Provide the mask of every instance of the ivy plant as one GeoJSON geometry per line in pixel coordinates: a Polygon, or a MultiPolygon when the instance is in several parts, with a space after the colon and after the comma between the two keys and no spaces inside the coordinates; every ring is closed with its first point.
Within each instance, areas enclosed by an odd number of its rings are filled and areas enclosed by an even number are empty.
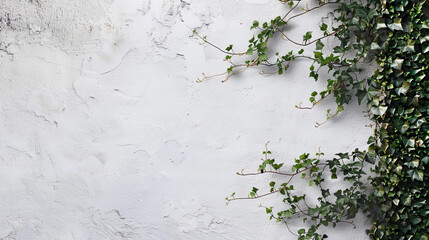
{"type": "MultiPolygon", "coordinates": [[[[277,163],[269,157],[271,153],[266,148],[262,164],[255,173],[237,173],[244,176],[263,174],[285,175],[285,181],[278,183],[271,181],[269,185],[270,192],[260,193],[258,188],[253,187],[248,196],[238,197],[233,194],[226,201],[263,198],[268,195],[280,194],[288,209],[278,211],[269,206],[265,208],[271,219],[287,224],[291,219],[299,215],[304,222],[309,223],[308,228],[301,228],[294,233],[298,239],[325,239],[327,235],[319,232],[321,226],[335,226],[339,223],[350,223],[360,210],[373,220],[373,227],[367,231],[370,238],[377,239],[429,239],[428,174],[429,115],[429,60],[427,56],[429,51],[429,3],[425,0],[376,0],[318,1],[314,7],[302,6],[301,1],[280,0],[289,7],[283,16],[278,16],[267,22],[261,23],[254,21],[250,29],[258,33],[249,40],[248,49],[236,53],[231,44],[224,50],[194,31],[197,37],[226,54],[225,59],[231,64],[224,73],[211,76],[203,75],[199,82],[212,77],[225,76],[223,82],[249,68],[263,66],[275,68],[278,74],[284,74],[296,60],[312,61],[308,77],[320,82],[319,71],[325,67],[331,76],[324,80],[327,87],[321,92],[314,91],[309,98],[310,106],[295,106],[301,109],[311,109],[332,94],[338,106],[334,111],[327,109],[327,121],[341,112],[354,96],[359,103],[367,105],[370,117],[374,120],[375,132],[368,140],[368,149],[364,151],[356,150],[351,153],[339,153],[333,159],[323,159],[323,154],[318,152],[313,159],[309,154],[302,154],[288,172],[283,172],[283,163],[277,163]],[[321,23],[319,32],[306,31],[301,40],[293,39],[285,26],[293,23],[299,17],[327,5],[334,6],[334,26],[321,23]],[[308,196],[295,191],[292,181],[299,174],[309,185],[319,188],[320,194],[315,205],[308,204],[308,196]],[[270,48],[274,35],[280,35],[282,39],[301,47],[313,46],[313,51],[308,53],[303,49],[281,53],[270,48]],[[326,183],[327,178],[341,178],[348,184],[346,188],[333,191],[326,183]],[[372,77],[360,77],[359,72],[375,60],[377,67],[372,77]],[[336,44],[331,52],[325,48],[327,38],[333,38],[336,44]],[[369,163],[374,176],[366,178],[363,169],[369,163]],[[269,55],[269,49],[275,51],[275,55],[269,55]],[[367,182],[372,186],[366,190],[367,182]]],[[[315,123],[318,127],[324,123],[315,123]]]]}
{"type": "Polygon", "coordinates": [[[429,143],[429,114],[429,57],[427,57],[429,50],[429,4],[425,1],[402,1],[381,1],[381,16],[377,19],[378,37],[375,42],[380,47],[377,57],[379,68],[369,80],[379,92],[368,100],[368,107],[382,109],[381,113],[374,116],[378,127],[375,136],[369,139],[370,149],[374,149],[378,156],[379,160],[373,170],[376,174],[371,180],[374,191],[367,200],[377,207],[371,213],[374,220],[373,228],[367,232],[375,239],[429,239],[429,206],[427,202],[429,198],[429,153],[428,147],[429,143]]]}

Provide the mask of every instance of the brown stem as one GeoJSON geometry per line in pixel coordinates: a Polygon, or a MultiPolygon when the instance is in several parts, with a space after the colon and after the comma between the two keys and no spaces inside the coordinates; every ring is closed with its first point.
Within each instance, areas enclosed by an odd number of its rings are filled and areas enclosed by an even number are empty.
{"type": "Polygon", "coordinates": [[[296,4],[296,5],[291,8],[284,16],[282,19],[283,22],[284,20],[296,7],[300,4],[301,0],[299,0],[296,4]]]}
{"type": "Polygon", "coordinates": [[[221,52],[229,55],[236,55],[241,56],[246,54],[246,52],[238,53],[237,53],[226,51],[215,45],[208,41],[203,37],[202,37],[195,31],[194,30],[194,34],[197,36],[206,43],[217,49],[221,52]]]}
{"type": "Polygon", "coordinates": [[[297,45],[302,46],[307,46],[312,44],[320,40],[333,35],[337,33],[343,29],[338,29],[338,30],[329,34],[318,38],[314,40],[307,43],[299,43],[291,39],[281,30],[277,28],[275,29],[280,32],[284,38],[285,38],[289,41],[297,45]]]}
{"type": "Polygon", "coordinates": [[[327,122],[331,119],[335,117],[337,114],[338,116],[339,111],[337,110],[335,114],[330,116],[330,117],[323,122],[321,123],[317,123],[317,121],[315,126],[316,128],[319,127],[327,122]]]}
{"type": "MultiPolygon", "coordinates": [[[[289,183],[290,183],[294,176],[298,175],[298,174],[310,169],[315,166],[322,165],[328,165],[326,164],[315,164],[317,165],[312,165],[295,173],[288,174],[279,172],[271,171],[267,171],[265,172],[277,174],[286,175],[290,176],[290,177],[286,184],[282,187],[274,191],[253,197],[246,197],[227,199],[227,201],[239,200],[250,199],[255,199],[260,198],[279,192],[287,187],[289,183]]],[[[264,174],[262,173],[246,173],[248,174],[241,173],[237,173],[237,174],[242,176],[257,175],[264,174]]]]}
{"type": "Polygon", "coordinates": [[[329,96],[331,93],[331,92],[329,93],[317,101],[313,103],[311,107],[302,107],[300,102],[300,104],[295,106],[296,108],[301,109],[311,109],[317,105],[319,103],[329,96]]]}
{"type": "MultiPolygon", "coordinates": [[[[292,19],[305,14],[309,12],[322,7],[328,4],[334,4],[338,2],[328,2],[317,6],[310,9],[308,9],[305,11],[299,14],[297,14],[291,17],[287,20],[285,21],[288,22],[292,19]]],[[[283,17],[282,21],[284,19],[283,17]]]]}
{"type": "Polygon", "coordinates": [[[197,78],[197,82],[199,83],[206,79],[220,76],[227,74],[227,72],[225,72],[223,73],[210,76],[206,76],[205,73],[202,73],[202,77],[203,76],[200,80],[200,78],[197,78]]]}
{"type": "Polygon", "coordinates": [[[310,169],[314,166],[324,165],[328,165],[326,164],[318,164],[316,165],[311,165],[311,167],[307,167],[307,168],[301,170],[294,173],[287,173],[276,171],[269,170],[265,170],[262,172],[245,173],[241,173],[237,172],[237,175],[244,176],[260,175],[265,173],[269,173],[281,175],[292,176],[292,177],[298,174],[310,169]]]}
{"type": "Polygon", "coordinates": [[[282,187],[272,192],[267,193],[260,195],[258,195],[254,197],[245,197],[237,198],[227,199],[227,201],[240,200],[251,199],[255,199],[264,197],[281,191],[282,190],[286,188],[293,178],[295,176],[291,176],[287,183],[282,187]]]}

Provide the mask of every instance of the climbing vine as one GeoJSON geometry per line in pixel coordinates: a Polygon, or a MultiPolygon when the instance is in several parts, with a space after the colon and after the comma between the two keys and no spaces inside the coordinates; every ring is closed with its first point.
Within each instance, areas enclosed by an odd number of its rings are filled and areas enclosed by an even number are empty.
{"type": "Polygon", "coordinates": [[[374,220],[373,228],[368,233],[376,239],[429,239],[429,206],[427,202],[429,198],[429,158],[428,154],[429,136],[429,59],[428,55],[429,49],[429,4],[425,1],[416,1],[397,0],[382,2],[382,16],[377,19],[378,27],[378,37],[377,42],[380,47],[380,52],[377,57],[379,68],[369,80],[379,92],[367,101],[371,110],[374,105],[383,110],[382,114],[376,115],[374,119],[378,126],[375,136],[369,139],[370,149],[374,149],[380,158],[374,169],[376,176],[370,179],[375,191],[369,197],[369,201],[378,207],[371,212],[374,220]]]}
{"type": "MultiPolygon", "coordinates": [[[[330,74],[323,91],[314,91],[309,98],[310,107],[296,106],[301,109],[311,109],[332,94],[338,106],[334,111],[327,109],[327,121],[339,114],[355,95],[359,103],[367,105],[370,116],[374,121],[375,133],[368,140],[368,149],[364,151],[356,150],[351,153],[338,153],[335,158],[328,159],[321,153],[316,153],[314,158],[305,153],[296,159],[290,171],[283,171],[283,163],[276,163],[268,149],[263,152],[264,158],[256,173],[238,172],[243,176],[266,174],[282,175],[286,179],[280,183],[269,182],[269,192],[262,193],[255,187],[244,197],[233,194],[226,198],[227,202],[239,200],[261,198],[268,195],[279,194],[288,208],[278,211],[272,207],[264,207],[271,219],[285,223],[289,230],[288,222],[298,216],[309,225],[294,232],[298,239],[325,239],[327,235],[319,232],[322,226],[335,226],[340,223],[353,224],[352,220],[360,210],[373,220],[373,228],[367,231],[370,237],[376,239],[429,239],[428,175],[429,115],[429,58],[425,56],[429,50],[429,4],[424,0],[378,0],[318,1],[314,7],[302,6],[302,1],[280,0],[289,7],[285,14],[265,23],[253,22],[251,30],[258,32],[249,41],[248,49],[236,53],[231,44],[224,50],[194,31],[196,35],[204,42],[226,54],[225,59],[231,64],[224,73],[211,76],[203,75],[199,82],[212,77],[224,76],[223,82],[251,67],[263,66],[275,68],[278,74],[284,74],[296,60],[312,61],[308,76],[318,82],[320,69],[326,68],[330,74]],[[299,17],[327,5],[334,6],[334,25],[329,26],[322,21],[319,32],[308,32],[299,40],[293,39],[287,27],[299,17]],[[308,203],[308,196],[296,192],[292,181],[298,175],[319,189],[320,196],[316,197],[317,203],[312,205],[308,203]],[[270,45],[275,35],[280,35],[282,39],[303,48],[297,51],[277,52],[270,45]],[[343,188],[333,191],[327,182],[328,178],[334,179],[341,178],[348,184],[343,188]],[[372,77],[363,77],[358,73],[375,60],[377,67],[372,77]],[[375,176],[367,177],[363,167],[369,163],[375,176]],[[327,38],[333,38],[335,46],[330,50],[325,47],[327,38]],[[312,52],[307,53],[307,46],[313,46],[312,52]],[[269,55],[270,50],[274,50],[275,54],[269,55]],[[368,182],[372,187],[367,189],[368,182]]],[[[324,123],[315,123],[318,127],[324,123]]]]}

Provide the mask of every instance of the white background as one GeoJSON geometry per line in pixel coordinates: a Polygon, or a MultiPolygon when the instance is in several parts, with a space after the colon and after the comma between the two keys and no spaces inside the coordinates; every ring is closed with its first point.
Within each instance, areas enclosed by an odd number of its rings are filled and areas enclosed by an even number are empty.
{"type": "MultiPolygon", "coordinates": [[[[366,140],[373,130],[365,125],[370,123],[363,113],[364,108],[353,102],[337,117],[321,127],[315,129],[314,124],[325,119],[326,109],[335,105],[331,98],[311,110],[299,110],[293,107],[300,102],[307,104],[312,90],[323,89],[325,79],[315,82],[307,77],[310,62],[298,61],[291,64],[290,71],[282,76],[257,74],[263,69],[251,69],[222,83],[222,78],[213,78],[197,84],[196,80],[204,72],[208,75],[223,72],[227,67],[223,54],[198,40],[192,33],[193,28],[223,48],[232,43],[237,51],[247,49],[248,40],[257,32],[248,30],[253,20],[265,21],[285,13],[288,7],[274,0],[74,0],[0,0],[0,239],[65,239],[295,239],[283,225],[271,221],[259,205],[284,207],[279,197],[229,203],[226,207],[224,198],[233,192],[245,197],[253,185],[265,192],[272,176],[241,177],[234,174],[243,168],[248,171],[257,170],[265,143],[270,141],[269,147],[276,159],[290,167],[294,158],[305,152],[315,154],[319,149],[331,158],[334,153],[351,151],[358,147],[364,149],[366,140]]],[[[318,28],[329,9],[322,9],[291,23],[292,38],[300,42],[305,31],[313,30],[313,36],[319,36],[318,28]]],[[[331,239],[366,239],[365,229],[371,225],[358,215],[355,229],[348,225],[326,230],[331,239]]],[[[278,39],[272,43],[280,48],[297,52],[299,48],[278,39]]],[[[298,183],[298,191],[310,193],[313,188],[298,183]]],[[[294,231],[303,226],[296,224],[291,226],[294,231]]]]}

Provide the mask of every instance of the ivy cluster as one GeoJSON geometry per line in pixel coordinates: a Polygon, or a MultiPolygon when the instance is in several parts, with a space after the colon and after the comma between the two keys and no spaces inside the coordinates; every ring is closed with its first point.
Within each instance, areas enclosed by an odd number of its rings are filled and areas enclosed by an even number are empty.
{"type": "Polygon", "coordinates": [[[366,152],[362,152],[357,149],[352,153],[338,153],[335,158],[327,160],[321,160],[323,153],[317,153],[315,158],[310,158],[309,153],[303,154],[296,159],[289,172],[282,171],[283,163],[277,165],[274,159],[269,158],[271,152],[267,150],[263,152],[265,157],[257,172],[253,173],[245,173],[241,172],[236,174],[243,176],[266,174],[273,174],[285,176],[286,180],[280,184],[272,180],[269,184],[270,188],[269,192],[260,194],[258,189],[254,186],[247,197],[235,197],[235,193],[226,199],[228,202],[236,200],[251,199],[259,198],[278,193],[282,196],[282,200],[288,207],[283,210],[277,211],[272,207],[265,207],[267,213],[270,217],[278,222],[284,222],[290,231],[300,239],[314,239],[319,240],[327,238],[327,235],[318,232],[319,228],[325,226],[335,226],[342,223],[354,225],[350,219],[354,218],[360,209],[364,208],[368,198],[364,178],[366,174],[363,170],[366,152]],[[296,192],[292,181],[295,177],[300,177],[308,182],[309,186],[318,188],[319,192],[317,199],[318,204],[309,204],[307,195],[296,192]],[[333,191],[327,182],[330,179],[341,179],[348,183],[346,187],[337,189],[333,191]],[[294,232],[289,227],[289,222],[301,218],[303,223],[309,224],[309,228],[301,228],[294,232]]]}
{"type": "Polygon", "coordinates": [[[324,154],[318,153],[315,158],[310,158],[308,153],[297,158],[290,172],[282,171],[283,164],[269,158],[271,152],[265,149],[263,161],[256,173],[237,173],[243,176],[265,174],[286,175],[286,180],[280,184],[269,182],[269,192],[261,194],[254,186],[247,197],[236,197],[235,193],[226,198],[227,202],[243,199],[255,199],[279,193],[288,208],[278,211],[272,207],[264,207],[271,218],[286,224],[297,216],[310,225],[293,233],[300,239],[325,239],[326,235],[318,232],[322,226],[335,226],[339,223],[350,223],[359,211],[366,213],[373,221],[373,227],[367,232],[372,239],[429,239],[429,207],[428,202],[429,146],[429,56],[429,7],[427,0],[377,0],[319,1],[317,6],[310,8],[306,6],[297,14],[301,1],[279,0],[288,4],[289,9],[284,16],[279,16],[268,22],[262,23],[254,21],[251,27],[259,32],[249,40],[248,50],[236,53],[231,45],[224,50],[214,45],[196,33],[203,41],[217,48],[226,55],[225,60],[231,64],[225,73],[214,76],[226,75],[225,80],[249,68],[261,65],[276,68],[275,73],[284,74],[293,62],[300,59],[312,61],[308,76],[318,82],[320,69],[325,68],[331,73],[325,89],[319,92],[314,91],[309,98],[311,107],[295,106],[302,109],[310,109],[329,96],[334,96],[337,106],[336,111],[327,110],[327,120],[337,115],[355,96],[360,104],[367,104],[369,114],[375,122],[375,134],[368,139],[368,151],[356,150],[349,154],[340,152],[334,159],[322,160],[324,154]],[[307,32],[300,41],[291,38],[286,26],[293,23],[294,19],[329,4],[335,6],[333,27],[322,22],[319,33],[307,32]],[[307,53],[307,48],[284,53],[276,52],[274,57],[269,55],[269,43],[274,35],[280,35],[283,39],[301,47],[314,45],[313,52],[307,53]],[[319,187],[320,194],[315,205],[307,204],[308,197],[295,192],[292,180],[298,174],[312,186],[319,187]],[[326,183],[328,178],[341,178],[348,184],[345,188],[334,191],[326,183]],[[378,63],[375,73],[369,78],[360,77],[361,67],[374,62],[378,63]],[[338,44],[330,51],[325,49],[325,40],[330,36],[338,44]],[[365,178],[364,164],[372,164],[373,177],[365,178]],[[234,62],[235,57],[248,57],[242,64],[234,62]],[[366,183],[370,183],[371,189],[366,189],[366,183]]]}
{"type": "Polygon", "coordinates": [[[376,177],[372,178],[371,182],[375,191],[369,198],[373,205],[379,206],[373,210],[374,227],[368,232],[376,239],[429,239],[429,147],[429,31],[429,4],[425,1],[394,0],[382,2],[382,10],[377,20],[377,38],[373,45],[377,45],[380,52],[377,57],[379,68],[369,80],[377,91],[368,101],[368,107],[382,109],[374,118],[378,125],[376,136],[369,139],[370,149],[375,151],[380,158],[374,169],[376,177]]]}

